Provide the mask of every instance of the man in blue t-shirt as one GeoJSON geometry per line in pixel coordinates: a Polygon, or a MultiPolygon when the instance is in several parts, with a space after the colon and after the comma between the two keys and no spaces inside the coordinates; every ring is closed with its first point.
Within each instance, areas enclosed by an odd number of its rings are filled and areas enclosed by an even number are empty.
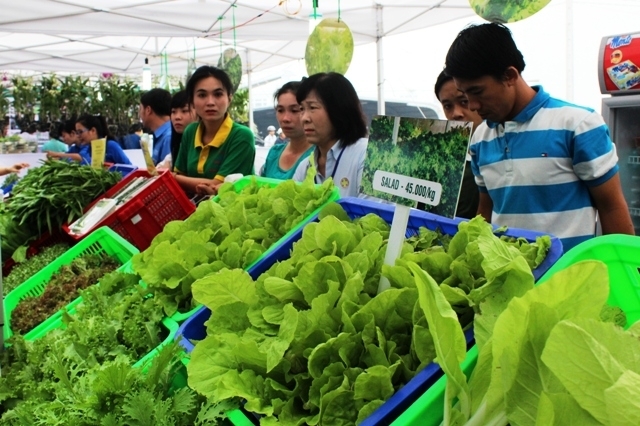
{"type": "Polygon", "coordinates": [[[484,119],[473,134],[470,148],[472,167],[480,193],[478,213],[494,224],[547,232],[561,238],[565,251],[594,235],[597,212],[604,234],[634,234],[633,224],[621,188],[616,151],[602,117],[590,109],[553,98],[539,86],[530,87],[521,76],[525,63],[521,53],[517,48],[509,30],[503,25],[492,23],[468,27],[459,33],[447,53],[445,73],[453,77],[458,89],[466,95],[469,107],[484,119]]]}
{"type": "Polygon", "coordinates": [[[155,165],[161,162],[171,151],[171,124],[170,120],[171,108],[171,95],[167,90],[156,88],[142,94],[140,101],[139,114],[143,127],[150,129],[153,133],[153,150],[152,157],[155,165]]]}

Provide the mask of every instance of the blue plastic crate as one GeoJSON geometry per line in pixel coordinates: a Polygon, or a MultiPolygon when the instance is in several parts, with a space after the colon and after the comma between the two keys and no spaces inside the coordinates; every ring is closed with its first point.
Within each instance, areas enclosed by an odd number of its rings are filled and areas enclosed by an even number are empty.
{"type": "Polygon", "coordinates": [[[108,171],[113,172],[119,172],[121,173],[123,178],[130,174],[138,169],[138,167],[134,165],[120,164],[113,164],[108,170],[108,171]]]}
{"type": "MultiPolygon", "coordinates": [[[[360,426],[388,425],[403,412],[444,374],[437,364],[431,363],[421,371],[363,422],[360,426]]],[[[410,215],[407,227],[406,238],[417,235],[420,227],[425,227],[432,230],[440,229],[444,234],[453,235],[457,232],[459,222],[465,220],[460,218],[452,219],[446,218],[429,213],[413,209],[410,215]]],[[[395,206],[391,204],[385,204],[357,198],[344,198],[338,201],[352,219],[374,212],[390,224],[392,222],[395,206]]],[[[181,344],[189,354],[195,346],[190,340],[203,340],[206,336],[206,329],[205,324],[210,315],[210,310],[204,306],[190,318],[182,324],[177,334],[181,344]]],[[[255,265],[248,272],[254,280],[271,267],[274,263],[288,259],[294,243],[302,237],[302,230],[299,231],[283,242],[260,262],[255,265]]],[[[544,262],[532,272],[537,281],[562,255],[562,244],[558,238],[552,236],[552,244],[544,262]]],[[[522,237],[534,242],[537,237],[545,234],[537,232],[511,228],[504,235],[512,237],[522,237]]],[[[468,350],[473,344],[473,333],[471,329],[465,333],[468,350]]],[[[311,221],[318,221],[317,214],[311,221]]]]}

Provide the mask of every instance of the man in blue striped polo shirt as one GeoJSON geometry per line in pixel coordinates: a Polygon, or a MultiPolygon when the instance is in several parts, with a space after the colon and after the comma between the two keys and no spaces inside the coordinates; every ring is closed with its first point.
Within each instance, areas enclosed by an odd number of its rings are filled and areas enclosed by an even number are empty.
{"type": "Polygon", "coordinates": [[[469,108],[477,112],[485,121],[476,129],[471,142],[472,167],[480,192],[478,213],[494,224],[535,230],[550,233],[561,238],[565,251],[594,236],[597,212],[604,234],[620,233],[635,234],[626,203],[621,190],[616,151],[602,118],[592,110],[552,98],[541,86],[530,87],[521,76],[525,66],[523,57],[505,26],[492,23],[464,28],[458,35],[447,53],[445,73],[453,77],[458,89],[468,97],[469,108]]]}

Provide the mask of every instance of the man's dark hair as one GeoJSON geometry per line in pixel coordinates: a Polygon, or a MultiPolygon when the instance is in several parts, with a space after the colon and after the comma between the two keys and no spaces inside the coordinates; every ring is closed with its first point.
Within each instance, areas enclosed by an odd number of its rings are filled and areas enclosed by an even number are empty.
{"type": "Polygon", "coordinates": [[[167,90],[159,88],[154,88],[141,95],[140,102],[144,107],[150,106],[156,115],[161,116],[169,116],[171,111],[171,94],[167,90]]]}
{"type": "Polygon", "coordinates": [[[507,68],[514,66],[521,74],[525,67],[523,56],[517,47],[508,28],[501,24],[493,23],[487,23],[480,25],[470,26],[462,30],[451,45],[447,54],[445,72],[452,77],[472,80],[486,76],[490,76],[502,81],[507,68]]]}
{"type": "Polygon", "coordinates": [[[213,77],[219,81],[220,81],[229,96],[233,95],[233,86],[228,75],[224,70],[211,66],[202,66],[197,69],[189,79],[187,83],[186,90],[189,102],[193,103],[195,92],[195,87],[198,82],[209,77],[213,77]]]}
{"type": "Polygon", "coordinates": [[[434,88],[434,90],[436,98],[440,101],[440,92],[445,83],[446,83],[453,80],[453,77],[452,77],[445,73],[445,71],[443,71],[438,75],[434,88]]]}
{"type": "Polygon", "coordinates": [[[302,80],[296,95],[297,103],[302,103],[313,90],[323,105],[334,128],[334,137],[341,141],[341,146],[348,146],[355,143],[360,139],[367,136],[367,126],[361,103],[353,86],[343,75],[333,72],[328,73],[318,73],[302,80]]]}
{"type": "Polygon", "coordinates": [[[131,134],[135,133],[141,130],[142,130],[142,124],[138,122],[136,122],[131,125],[128,130],[128,133],[131,134]]]}
{"type": "Polygon", "coordinates": [[[32,123],[28,125],[27,130],[26,128],[27,133],[31,134],[35,133],[38,129],[37,125],[36,123],[32,123]]]}

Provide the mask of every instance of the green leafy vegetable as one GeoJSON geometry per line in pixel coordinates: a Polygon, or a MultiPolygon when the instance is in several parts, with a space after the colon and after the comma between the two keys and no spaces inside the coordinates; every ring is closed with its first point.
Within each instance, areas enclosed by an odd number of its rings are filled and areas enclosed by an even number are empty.
{"type": "MultiPolygon", "coordinates": [[[[246,400],[245,409],[264,415],[260,424],[307,425],[331,424],[348,425],[361,422],[435,357],[457,367],[466,353],[466,344],[460,323],[469,325],[477,308],[492,297],[502,305],[507,294],[517,293],[510,280],[524,275],[526,286],[534,286],[531,270],[521,252],[493,235],[491,226],[480,217],[460,225],[459,236],[452,238],[447,252],[439,243],[447,240],[439,232],[421,229],[419,235],[407,241],[395,266],[382,266],[390,227],[380,217],[370,214],[351,221],[334,205],[321,214],[321,222],[308,224],[294,245],[289,259],[275,264],[254,283],[246,271],[225,268],[196,280],[192,286],[195,300],[209,307],[213,312],[207,323],[207,337],[196,344],[188,369],[190,386],[215,404],[234,397],[246,400]],[[392,288],[376,295],[381,273],[391,281],[392,288]],[[445,286],[428,275],[429,270],[448,286],[448,297],[439,289],[445,286]],[[438,341],[431,337],[430,326],[446,339],[438,341]],[[456,298],[457,306],[450,307],[447,297],[456,298]],[[448,342],[454,342],[454,348],[444,352],[448,342]],[[470,287],[462,289],[463,279],[470,287]],[[459,251],[453,258],[452,247],[459,251]]],[[[467,388],[463,376],[459,381],[461,390],[467,388]]],[[[467,415],[471,409],[471,398],[467,396],[467,415]]]]}
{"type": "Polygon", "coordinates": [[[166,314],[170,316],[178,311],[185,312],[193,308],[191,289],[193,282],[225,268],[247,268],[259,258],[263,253],[297,224],[327,201],[333,190],[333,182],[329,180],[317,187],[311,179],[299,184],[292,181],[286,181],[273,188],[259,185],[255,180],[239,193],[235,192],[232,185],[223,185],[220,190],[218,202],[201,203],[195,213],[184,221],[170,222],[159,235],[155,237],[150,247],[133,258],[133,266],[164,306],[166,314]]]}
{"type": "Polygon", "coordinates": [[[121,174],[65,161],[50,159],[45,161],[38,167],[30,168],[26,175],[19,181],[13,189],[11,198],[8,204],[8,209],[18,225],[27,225],[37,237],[45,231],[53,232],[66,222],[70,222],[83,215],[83,209],[99,196],[103,194],[121,179],[121,174]]]}
{"type": "Polygon", "coordinates": [[[120,266],[120,262],[106,255],[88,254],[75,259],[68,265],[64,265],[54,274],[41,295],[34,297],[24,297],[11,312],[11,326],[13,331],[24,334],[31,330],[79,296],[79,291],[97,283],[102,276],[113,271],[120,266]]]}
{"type": "Polygon", "coordinates": [[[3,277],[2,285],[5,296],[10,292],[56,259],[64,253],[69,247],[67,244],[57,244],[53,246],[44,248],[41,252],[16,265],[6,277],[3,277]]]}

